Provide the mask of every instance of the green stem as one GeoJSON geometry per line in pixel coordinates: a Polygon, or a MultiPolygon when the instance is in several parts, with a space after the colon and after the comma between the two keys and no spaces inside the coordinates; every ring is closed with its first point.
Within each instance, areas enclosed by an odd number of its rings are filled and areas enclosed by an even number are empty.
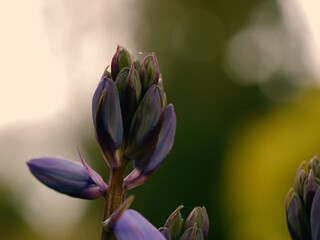
{"type": "MultiPolygon", "coordinates": [[[[123,198],[124,193],[123,182],[127,160],[122,156],[121,166],[118,168],[111,170],[110,173],[108,185],[108,189],[105,195],[105,201],[104,210],[103,221],[107,220],[116,209],[120,206],[124,199],[123,198]]],[[[105,232],[102,228],[101,239],[102,240],[111,240],[115,239],[112,233],[105,232]]]]}

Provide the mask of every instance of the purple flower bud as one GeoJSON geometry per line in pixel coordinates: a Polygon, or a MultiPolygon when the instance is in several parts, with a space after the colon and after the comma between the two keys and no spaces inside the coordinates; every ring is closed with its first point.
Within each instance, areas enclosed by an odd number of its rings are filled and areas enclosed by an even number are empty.
{"type": "Polygon", "coordinates": [[[306,172],[303,168],[305,164],[305,162],[302,162],[299,167],[296,176],[294,183],[294,188],[295,192],[297,192],[299,196],[302,196],[303,194],[303,190],[304,184],[308,176],[306,172]]]}
{"type": "Polygon", "coordinates": [[[73,161],[61,158],[51,157],[44,157],[42,158],[37,158],[29,160],[27,164],[32,174],[41,182],[47,186],[57,191],[68,195],[74,197],[85,199],[94,199],[100,196],[106,189],[102,189],[96,184],[87,171],[80,163],[73,161]]]}
{"type": "Polygon", "coordinates": [[[130,209],[126,209],[111,229],[115,236],[117,240],[139,239],[140,240],[166,240],[164,236],[146,219],[139,213],[130,209]]]}
{"type": "Polygon", "coordinates": [[[135,168],[124,180],[125,186],[129,189],[133,188],[145,182],[152,173],[158,168],[170,151],[173,145],[175,135],[176,127],[176,117],[173,105],[169,104],[166,109],[164,120],[160,131],[158,141],[155,150],[152,154],[151,157],[145,156],[139,159],[135,160],[135,168]]]}
{"type": "Polygon", "coordinates": [[[199,229],[202,231],[204,239],[206,239],[208,235],[209,229],[209,220],[206,209],[205,207],[195,207],[190,214],[187,219],[185,223],[186,228],[190,228],[196,225],[198,229],[199,229]]]}
{"type": "Polygon", "coordinates": [[[164,236],[146,219],[139,213],[131,209],[127,209],[130,205],[134,198],[130,196],[110,217],[110,218],[103,222],[103,227],[106,232],[109,232],[114,234],[117,240],[139,239],[140,240],[166,240],[164,236]]]}
{"type": "Polygon", "coordinates": [[[123,123],[125,134],[127,136],[130,126],[132,118],[137,107],[140,102],[141,94],[141,85],[139,75],[137,70],[135,69],[133,63],[130,68],[123,68],[117,77],[116,82],[115,82],[118,90],[120,101],[122,115],[123,123]]]}
{"type": "Polygon", "coordinates": [[[288,228],[291,236],[293,240],[299,240],[310,239],[310,235],[308,223],[309,222],[307,214],[302,202],[300,198],[297,193],[293,193],[291,197],[292,190],[288,192],[286,203],[286,215],[288,228]]]}
{"type": "Polygon", "coordinates": [[[122,144],[123,130],[122,117],[121,113],[120,102],[118,92],[114,81],[108,78],[103,78],[98,85],[93,97],[92,106],[93,122],[94,122],[96,137],[101,147],[105,157],[106,161],[110,168],[114,169],[120,166],[120,162],[118,154],[118,150],[122,144]]]}
{"type": "Polygon", "coordinates": [[[307,171],[305,168],[306,163],[304,162],[300,165],[294,182],[294,188],[290,190],[287,196],[286,201],[286,215],[288,228],[292,239],[320,239],[319,221],[320,217],[320,209],[319,205],[320,199],[319,189],[320,181],[320,160],[316,156],[311,159],[307,165],[307,171]]]}
{"type": "Polygon", "coordinates": [[[122,69],[126,67],[130,68],[129,67],[131,66],[132,60],[130,53],[124,48],[120,46],[118,46],[115,54],[113,57],[111,64],[111,72],[113,80],[115,81],[117,76],[122,69]]]}
{"type": "Polygon", "coordinates": [[[320,239],[320,192],[319,187],[314,196],[312,205],[311,210],[310,222],[311,230],[311,239],[320,239]]]}
{"type": "Polygon", "coordinates": [[[315,193],[317,189],[316,183],[315,183],[314,179],[313,170],[311,169],[308,177],[304,183],[303,194],[303,202],[305,203],[305,207],[307,212],[310,212],[312,203],[315,193]]]}
{"type": "Polygon", "coordinates": [[[179,238],[181,235],[184,219],[183,219],[180,211],[183,207],[181,204],[169,217],[166,221],[164,227],[169,229],[169,232],[172,239],[179,239],[179,238]]]}
{"type": "Polygon", "coordinates": [[[159,80],[160,72],[158,62],[155,53],[150,53],[152,54],[148,55],[142,60],[140,70],[140,76],[142,87],[144,93],[154,84],[158,84],[159,80]]]}
{"type": "Polygon", "coordinates": [[[187,229],[186,230],[183,234],[179,240],[203,240],[205,239],[202,232],[198,227],[197,229],[196,223],[194,226],[187,229]]]}
{"type": "Polygon", "coordinates": [[[160,88],[155,85],[153,85],[144,96],[133,117],[130,129],[130,136],[128,142],[128,146],[124,154],[131,159],[137,159],[147,154],[155,148],[158,138],[159,132],[161,128],[165,110],[166,103],[166,99],[165,94],[160,88]]]}

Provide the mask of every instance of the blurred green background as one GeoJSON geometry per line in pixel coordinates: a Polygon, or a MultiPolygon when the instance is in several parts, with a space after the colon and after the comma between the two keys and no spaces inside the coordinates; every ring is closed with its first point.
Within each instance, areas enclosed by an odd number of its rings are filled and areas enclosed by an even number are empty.
{"type": "Polygon", "coordinates": [[[0,149],[5,149],[0,156],[6,160],[2,167],[10,176],[0,182],[0,239],[99,239],[103,199],[88,203],[63,196],[56,200],[49,197],[38,202],[35,188],[45,194],[53,191],[42,186],[30,176],[24,162],[30,157],[65,154],[76,159],[76,145],[80,148],[94,168],[107,179],[108,174],[93,134],[90,117],[90,99],[105,65],[109,63],[113,54],[106,56],[106,49],[99,50],[99,46],[106,45],[115,52],[117,42],[130,50],[153,51],[157,54],[169,102],[174,104],[177,116],[177,131],[173,149],[164,163],[146,184],[130,192],[136,196],[132,207],[140,212],[157,227],[162,226],[169,215],[180,203],[185,206],[181,213],[186,218],[195,205],[207,207],[210,220],[209,239],[249,240],[254,239],[290,239],[286,226],[284,207],[285,196],[292,185],[296,171],[301,161],[309,159],[320,151],[320,101],[319,80],[312,70],[307,41],[308,32],[297,3],[267,0],[219,1],[163,0],[143,0],[128,4],[127,0],[116,3],[99,1],[89,3],[72,1],[68,4],[60,2],[43,4],[41,10],[46,22],[45,27],[52,45],[52,51],[63,48],[62,53],[57,54],[59,64],[64,65],[70,82],[66,91],[71,100],[54,116],[43,122],[16,122],[2,128],[0,149]],[[52,217],[59,207],[58,201],[68,201],[68,205],[62,205],[59,227],[50,222],[41,224],[35,217],[42,213],[44,219],[52,217]],[[9,166],[10,159],[20,158],[13,168],[9,166]],[[108,59],[93,67],[94,59],[108,59]],[[35,142],[29,147],[23,147],[26,140],[35,142]],[[63,219],[73,222],[64,229],[63,219]],[[8,180],[25,183],[17,187],[8,180]],[[46,134],[43,141],[41,135],[46,131],[54,133],[46,134]],[[84,84],[79,81],[90,81],[90,87],[84,84]],[[117,22],[123,18],[127,19],[122,25],[117,22]],[[46,149],[41,143],[52,144],[46,149]],[[19,171],[25,178],[19,179],[19,171]],[[26,154],[16,156],[19,151],[26,154]],[[62,137],[67,129],[66,138],[62,137]],[[78,91],[78,84],[83,87],[78,91]],[[111,33],[115,39],[110,40],[111,33]]]}

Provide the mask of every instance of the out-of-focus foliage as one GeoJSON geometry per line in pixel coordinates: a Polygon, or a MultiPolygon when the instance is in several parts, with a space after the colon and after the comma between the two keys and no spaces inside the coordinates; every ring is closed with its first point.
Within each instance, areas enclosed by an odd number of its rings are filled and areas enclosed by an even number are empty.
{"type": "Polygon", "coordinates": [[[305,92],[293,102],[276,107],[269,112],[258,116],[254,116],[246,122],[245,127],[234,132],[228,153],[226,157],[226,163],[223,172],[223,181],[226,187],[221,194],[225,202],[224,207],[230,220],[230,239],[291,239],[287,230],[284,209],[284,199],[295,178],[298,167],[303,160],[307,161],[320,151],[320,111],[317,111],[320,101],[320,91],[310,90],[305,92]]]}
{"type": "MultiPolygon", "coordinates": [[[[278,220],[272,222],[274,227],[269,234],[284,237],[286,229],[283,206],[287,188],[275,183],[276,194],[266,192],[251,178],[251,171],[260,176],[260,169],[255,166],[255,161],[262,161],[258,155],[250,158],[241,155],[237,145],[241,144],[241,149],[253,149],[260,143],[255,139],[250,137],[243,146],[243,139],[236,133],[246,131],[249,124],[255,124],[252,119],[256,116],[263,116],[273,113],[273,108],[289,111],[290,104],[300,91],[300,82],[307,83],[306,68],[303,59],[303,39],[287,22],[283,8],[278,1],[176,1],[141,1],[138,12],[136,42],[137,50],[156,51],[170,101],[175,104],[177,116],[177,131],[175,143],[172,152],[161,169],[151,181],[141,189],[135,190],[136,198],[135,206],[151,221],[160,226],[168,211],[178,204],[183,204],[188,207],[203,205],[207,207],[210,220],[209,239],[268,239],[269,235],[265,233],[269,228],[257,230],[259,221],[265,223],[273,217],[278,220]],[[260,202],[248,201],[248,211],[237,204],[237,198],[251,198],[243,192],[238,180],[239,174],[251,188],[264,191],[258,196],[266,200],[260,202]],[[252,209],[269,210],[269,219],[262,215],[245,226],[242,217],[248,216],[252,217],[252,209]],[[250,174],[243,174],[232,164],[250,169],[250,174]],[[238,235],[234,227],[241,223],[240,229],[248,234],[238,235]],[[268,207],[269,198],[278,203],[277,208],[268,207]]],[[[294,175],[296,166],[291,169],[281,157],[287,152],[271,151],[288,172],[284,173],[282,184],[288,179],[288,183],[292,180],[289,176],[294,175]]],[[[288,129],[283,135],[279,136],[269,128],[268,133],[276,139],[283,138],[293,138],[295,134],[288,129]]],[[[275,172],[267,172],[264,180],[274,182],[274,173],[280,171],[277,167],[269,162],[270,166],[275,172]]],[[[310,156],[310,154],[292,154],[296,157],[292,160],[310,156]]],[[[315,145],[307,146],[314,151],[315,145]]],[[[276,124],[269,122],[271,128],[276,124]]]]}

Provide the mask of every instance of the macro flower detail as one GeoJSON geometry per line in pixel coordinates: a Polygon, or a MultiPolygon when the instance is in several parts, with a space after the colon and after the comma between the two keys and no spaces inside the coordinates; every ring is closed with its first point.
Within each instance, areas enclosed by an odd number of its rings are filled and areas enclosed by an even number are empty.
{"type": "Polygon", "coordinates": [[[317,156],[310,160],[306,170],[305,167],[306,162],[303,162],[300,166],[296,175],[293,188],[291,188],[287,195],[286,200],[286,214],[288,229],[292,239],[297,240],[316,240],[320,239],[320,192],[319,188],[320,182],[320,161],[317,156]]]}
{"type": "Polygon", "coordinates": [[[208,235],[209,227],[209,220],[206,209],[203,207],[195,207],[191,212],[185,222],[180,212],[180,210],[184,207],[181,205],[170,215],[166,221],[164,226],[158,230],[163,233],[167,240],[172,240],[176,239],[183,240],[198,240],[207,239],[208,235]]]}
{"type": "MultiPolygon", "coordinates": [[[[72,161],[67,159],[50,157],[44,157],[42,158],[37,158],[29,160],[27,164],[32,174],[41,182],[47,186],[61,193],[66,194],[73,197],[85,199],[94,199],[98,197],[107,190],[107,185],[101,183],[97,184],[92,178],[86,169],[78,162],[72,161]]],[[[92,175],[95,175],[96,178],[101,178],[97,173],[92,170],[92,175]]]]}
{"type": "Polygon", "coordinates": [[[127,188],[130,189],[142,184],[147,180],[149,175],[150,175],[158,168],[170,151],[173,145],[176,127],[176,118],[174,108],[172,104],[169,104],[166,109],[165,115],[162,127],[160,131],[159,136],[154,152],[141,158],[134,161],[135,167],[133,171],[124,179],[124,183],[127,188]]]}
{"type": "Polygon", "coordinates": [[[170,215],[166,221],[164,226],[158,229],[154,226],[138,212],[129,208],[133,200],[133,196],[129,196],[121,205],[107,220],[103,222],[103,228],[106,232],[115,236],[117,240],[125,240],[130,239],[147,240],[151,239],[160,240],[203,240],[207,238],[209,225],[208,217],[204,207],[197,207],[192,210],[185,223],[180,212],[180,210],[184,207],[181,205],[170,215]],[[189,223],[193,223],[192,227],[189,227],[189,223]]]}
{"type": "Polygon", "coordinates": [[[206,239],[208,234],[209,222],[205,208],[195,208],[185,222],[180,213],[182,206],[178,207],[170,216],[163,227],[158,229],[154,226],[138,212],[129,208],[134,197],[128,196],[127,191],[146,182],[159,167],[172,149],[176,131],[176,116],[173,104],[167,102],[167,98],[164,88],[158,62],[155,53],[151,53],[144,57],[141,61],[133,58],[128,50],[119,45],[111,61],[111,67],[106,68],[93,95],[92,102],[92,118],[96,140],[100,147],[105,162],[109,169],[109,176],[108,185],[104,182],[103,178],[90,166],[78,149],[78,153],[81,163],[58,157],[45,157],[30,159],[27,164],[32,174],[45,185],[61,193],[74,197],[85,199],[95,199],[100,196],[104,197],[104,206],[102,224],[101,240],[113,239],[122,240],[134,239],[139,240],[170,240],[178,239],[185,240],[206,239]],[[129,163],[133,164],[132,172],[128,172],[126,168],[129,163]]]}
{"type": "Polygon", "coordinates": [[[118,150],[120,148],[122,141],[123,131],[122,118],[120,104],[118,93],[116,86],[113,80],[106,77],[104,77],[100,82],[94,94],[92,104],[92,112],[95,129],[96,136],[97,140],[100,145],[106,160],[108,166],[112,169],[116,168],[120,166],[120,162],[118,150]]]}

